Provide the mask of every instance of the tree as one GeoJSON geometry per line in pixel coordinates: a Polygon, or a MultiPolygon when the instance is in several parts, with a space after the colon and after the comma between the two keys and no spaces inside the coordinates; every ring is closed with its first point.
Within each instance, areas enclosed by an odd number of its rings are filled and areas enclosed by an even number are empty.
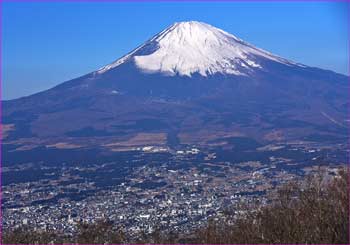
{"type": "Polygon", "coordinates": [[[332,180],[325,179],[324,173],[320,172],[314,176],[308,178],[307,181],[297,183],[293,182],[289,183],[277,191],[277,196],[270,206],[258,206],[245,212],[239,216],[229,217],[230,222],[218,223],[210,222],[207,227],[197,232],[197,242],[202,243],[287,243],[349,244],[349,170],[342,169],[332,180]]]}

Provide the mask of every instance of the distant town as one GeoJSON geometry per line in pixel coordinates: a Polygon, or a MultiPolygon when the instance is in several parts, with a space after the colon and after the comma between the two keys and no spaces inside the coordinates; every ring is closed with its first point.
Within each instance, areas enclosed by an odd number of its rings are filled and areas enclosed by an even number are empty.
{"type": "MultiPolygon", "coordinates": [[[[192,145],[173,149],[163,146],[143,146],[129,152],[123,152],[129,156],[115,161],[92,164],[77,163],[73,164],[64,163],[60,166],[43,163],[26,163],[3,168],[4,183],[3,190],[3,228],[8,231],[27,225],[39,230],[49,230],[72,236],[77,230],[77,223],[110,220],[120,227],[127,228],[130,234],[137,234],[141,231],[151,234],[155,229],[174,230],[184,233],[197,229],[209,220],[222,218],[226,210],[241,204],[248,204],[253,202],[268,203],[273,197],[276,188],[291,180],[298,179],[316,170],[321,166],[330,175],[336,174],[338,168],[346,164],[339,156],[348,154],[346,145],[339,144],[331,147],[318,143],[302,141],[267,145],[255,149],[253,160],[229,161],[220,148],[205,148],[192,145]],[[261,160],[254,159],[260,153],[261,160]]],[[[249,154],[249,148],[241,150],[249,154]]],[[[239,213],[239,208],[233,210],[239,213]]]]}

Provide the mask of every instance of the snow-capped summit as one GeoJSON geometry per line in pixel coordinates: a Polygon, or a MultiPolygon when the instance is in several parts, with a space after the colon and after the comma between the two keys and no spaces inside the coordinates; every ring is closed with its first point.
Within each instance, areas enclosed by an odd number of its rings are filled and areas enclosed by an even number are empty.
{"type": "Polygon", "coordinates": [[[211,75],[217,73],[239,75],[247,75],[254,69],[261,69],[262,67],[259,61],[260,57],[288,65],[295,64],[287,60],[255,47],[249,44],[229,33],[205,23],[193,21],[175,23],[130,53],[110,64],[100,69],[97,73],[102,73],[110,69],[114,68],[127,61],[132,61],[142,71],[148,73],[161,73],[172,76],[177,74],[183,76],[190,76],[195,73],[199,73],[203,76],[211,75]]]}
{"type": "MultiPolygon", "coordinates": [[[[39,161],[35,153],[38,149],[45,154],[44,148],[50,150],[47,154],[52,155],[52,149],[48,149],[47,145],[73,145],[74,151],[61,153],[76,161],[78,153],[92,152],[97,155],[93,159],[120,157],[120,151],[150,145],[158,145],[174,149],[186,145],[212,146],[216,142],[216,147],[226,151],[248,141],[254,147],[260,144],[271,144],[294,141],[326,141],[333,144],[345,142],[344,136],[349,128],[348,105],[349,77],[329,71],[313,67],[306,67],[293,63],[255,47],[224,31],[200,22],[183,22],[174,24],[125,56],[99,70],[78,77],[36,94],[2,103],[2,115],[8,128],[4,143],[7,144],[5,162],[11,163],[18,161],[18,154],[24,157],[26,162],[39,161]],[[29,145],[32,152],[21,152],[29,145]]],[[[60,150],[68,147],[56,147],[55,152],[61,154],[60,150]]]]}

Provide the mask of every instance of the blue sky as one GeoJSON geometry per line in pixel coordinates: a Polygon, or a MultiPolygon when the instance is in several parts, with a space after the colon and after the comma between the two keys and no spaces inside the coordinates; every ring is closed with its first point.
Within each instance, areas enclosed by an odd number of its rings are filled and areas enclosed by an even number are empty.
{"type": "Polygon", "coordinates": [[[349,4],[344,2],[234,2],[186,2],[151,2],[145,3],[133,2],[55,2],[51,3],[39,2],[26,3],[20,2],[7,2],[2,5],[2,99],[11,99],[31,94],[51,87],[65,81],[95,70],[113,61],[131,50],[176,21],[196,20],[205,22],[225,30],[254,45],[286,58],[309,65],[333,70],[348,75],[348,22],[349,4]]]}

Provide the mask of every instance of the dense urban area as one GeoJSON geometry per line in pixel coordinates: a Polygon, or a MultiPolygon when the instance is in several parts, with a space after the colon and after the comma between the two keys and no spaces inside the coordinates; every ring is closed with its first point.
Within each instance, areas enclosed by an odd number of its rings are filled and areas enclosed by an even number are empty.
{"type": "Polygon", "coordinates": [[[345,165],[345,161],[338,156],[346,155],[346,145],[339,144],[331,147],[318,143],[301,141],[282,144],[274,144],[255,148],[253,158],[250,145],[237,150],[242,158],[246,152],[246,159],[227,160],[234,157],[228,156],[219,148],[202,148],[194,146],[188,146],[177,149],[161,146],[146,146],[137,148],[133,151],[123,152],[124,156],[120,162],[116,161],[92,164],[77,163],[73,164],[63,163],[60,167],[44,163],[37,164],[27,163],[3,168],[4,180],[2,209],[3,207],[3,230],[13,230],[26,224],[39,230],[50,230],[71,236],[76,233],[78,224],[95,222],[99,220],[109,220],[121,227],[127,228],[129,235],[140,234],[140,231],[151,233],[156,229],[179,231],[185,233],[199,228],[210,219],[218,220],[223,216],[225,209],[239,203],[248,204],[252,202],[268,203],[276,188],[291,180],[296,180],[316,170],[321,166],[325,169],[328,175],[336,175],[338,168],[345,165]]]}

